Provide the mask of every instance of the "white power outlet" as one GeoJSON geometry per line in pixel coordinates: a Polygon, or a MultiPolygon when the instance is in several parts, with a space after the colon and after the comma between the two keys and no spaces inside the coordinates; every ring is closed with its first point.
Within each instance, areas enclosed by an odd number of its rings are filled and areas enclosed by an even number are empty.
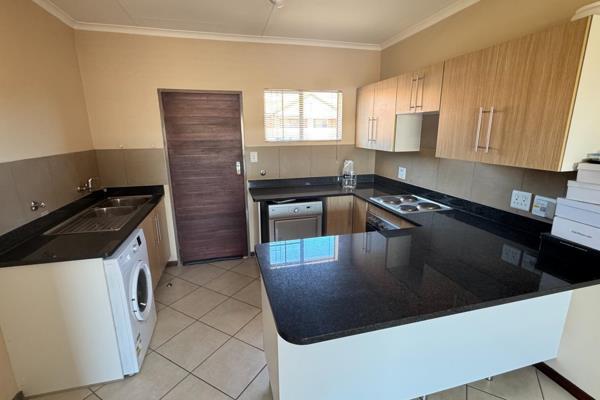
{"type": "Polygon", "coordinates": [[[536,195],[534,199],[532,210],[532,214],[545,218],[550,219],[554,217],[557,202],[556,199],[536,195]]]}
{"type": "Polygon", "coordinates": [[[532,193],[517,190],[513,190],[511,200],[510,207],[513,208],[529,212],[531,207],[532,193]]]}
{"type": "Polygon", "coordinates": [[[398,178],[404,180],[406,180],[407,169],[405,167],[399,166],[398,169],[398,178]]]}
{"type": "Polygon", "coordinates": [[[250,152],[250,162],[253,163],[257,163],[258,161],[258,156],[257,152],[250,152]]]}

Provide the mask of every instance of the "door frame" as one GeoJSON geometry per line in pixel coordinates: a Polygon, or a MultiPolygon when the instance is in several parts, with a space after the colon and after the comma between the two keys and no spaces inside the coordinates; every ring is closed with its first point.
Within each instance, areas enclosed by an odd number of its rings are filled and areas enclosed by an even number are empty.
{"type": "Polygon", "coordinates": [[[171,205],[171,213],[174,231],[177,262],[181,265],[182,258],[180,253],[180,249],[177,225],[177,219],[175,213],[175,207],[172,187],[170,165],[166,132],[164,117],[164,111],[162,97],[162,93],[183,93],[206,94],[233,94],[238,96],[240,103],[240,129],[242,152],[243,184],[244,196],[244,207],[246,227],[247,251],[244,257],[249,256],[252,252],[251,247],[248,205],[248,186],[246,162],[245,149],[245,137],[243,113],[243,95],[242,91],[213,90],[176,89],[158,88],[157,92],[159,104],[161,126],[163,142],[163,149],[166,161],[167,175],[167,179],[169,187],[169,197],[171,205]]]}

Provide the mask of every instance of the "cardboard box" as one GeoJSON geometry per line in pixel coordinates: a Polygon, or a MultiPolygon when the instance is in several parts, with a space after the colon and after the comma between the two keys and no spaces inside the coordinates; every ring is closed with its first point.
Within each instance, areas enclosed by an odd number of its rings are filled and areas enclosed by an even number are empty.
{"type": "Polygon", "coordinates": [[[600,185],[600,164],[584,163],[580,163],[578,166],[577,182],[585,183],[589,183],[593,184],[600,185]]]}
{"type": "Polygon", "coordinates": [[[574,181],[568,181],[567,199],[575,200],[584,202],[596,204],[600,204],[600,185],[593,184],[589,183],[585,183],[574,181]]]}
{"type": "Polygon", "coordinates": [[[600,228],[584,224],[560,217],[556,215],[552,228],[552,235],[589,247],[600,251],[600,228]]]}

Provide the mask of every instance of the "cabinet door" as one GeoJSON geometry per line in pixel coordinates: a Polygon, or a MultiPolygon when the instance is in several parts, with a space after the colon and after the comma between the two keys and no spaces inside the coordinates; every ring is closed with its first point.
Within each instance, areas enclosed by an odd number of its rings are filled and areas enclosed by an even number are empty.
{"type": "Polygon", "coordinates": [[[562,157],[565,142],[588,30],[589,19],[582,19],[499,45],[498,68],[494,84],[492,105],[494,109],[492,122],[486,125],[482,138],[486,147],[482,156],[482,161],[490,163],[537,169],[558,171],[561,167],[562,157]]]}
{"type": "Polygon", "coordinates": [[[361,233],[366,231],[366,222],[367,206],[367,202],[354,196],[353,203],[352,233],[361,233]]]}
{"type": "Polygon", "coordinates": [[[158,243],[158,249],[160,265],[163,270],[170,258],[170,244],[168,235],[166,213],[165,204],[163,199],[156,208],[156,219],[158,243]]]}
{"type": "Polygon", "coordinates": [[[155,209],[150,214],[149,213],[140,225],[140,227],[144,232],[148,254],[149,265],[152,277],[153,288],[156,288],[161,274],[160,264],[156,232],[155,217],[155,209]]]}
{"type": "Polygon", "coordinates": [[[441,98],[443,77],[444,67],[444,63],[440,63],[423,69],[419,72],[418,76],[415,106],[417,112],[430,112],[439,111],[441,98]]]}
{"type": "Polygon", "coordinates": [[[376,83],[374,99],[374,112],[373,110],[374,121],[373,134],[375,142],[375,149],[385,151],[394,151],[394,146],[396,119],[396,108],[397,86],[398,78],[394,77],[376,83]]]}
{"type": "Polygon", "coordinates": [[[352,223],[353,211],[353,196],[349,195],[347,196],[342,196],[328,197],[326,200],[327,215],[326,213],[326,235],[336,235],[351,234],[353,225],[352,223]]]}
{"type": "Polygon", "coordinates": [[[406,73],[398,76],[396,103],[396,114],[403,114],[415,112],[416,96],[416,74],[412,73],[406,73]]]}
{"type": "Polygon", "coordinates": [[[479,161],[482,152],[481,147],[485,123],[489,115],[485,113],[488,109],[491,99],[494,76],[496,71],[498,47],[491,48],[461,56],[450,60],[445,63],[436,152],[436,157],[475,161],[479,161]],[[478,136],[480,148],[476,148],[478,136]]]}
{"type": "Polygon", "coordinates": [[[356,128],[355,143],[356,147],[370,149],[374,147],[374,143],[372,139],[372,123],[374,99],[375,84],[371,84],[360,88],[357,91],[356,120],[356,128]]]}

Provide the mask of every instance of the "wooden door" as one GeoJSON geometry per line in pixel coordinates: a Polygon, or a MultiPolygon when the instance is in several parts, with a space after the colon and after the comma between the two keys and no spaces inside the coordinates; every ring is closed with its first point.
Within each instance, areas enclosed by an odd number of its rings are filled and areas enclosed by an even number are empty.
{"type": "Polygon", "coordinates": [[[244,177],[242,170],[241,99],[238,93],[166,92],[161,93],[167,147],[180,257],[183,264],[208,259],[244,256],[248,254],[245,206],[244,177]]]}
{"type": "Polygon", "coordinates": [[[480,148],[482,143],[482,136],[488,115],[479,110],[487,111],[492,98],[493,82],[496,70],[498,47],[494,47],[458,57],[450,60],[445,63],[436,152],[436,157],[475,161],[479,161],[481,154],[481,149],[476,150],[477,134],[479,130],[480,148]]]}
{"type": "Polygon", "coordinates": [[[411,72],[412,73],[405,73],[398,76],[396,102],[396,114],[403,114],[415,112],[415,94],[416,85],[415,74],[411,72]]]}
{"type": "Polygon", "coordinates": [[[353,201],[353,195],[348,195],[346,196],[341,196],[327,197],[326,202],[326,235],[340,235],[352,233],[353,201]]]}
{"type": "Polygon", "coordinates": [[[367,202],[354,196],[353,203],[352,233],[361,233],[366,231],[366,226],[367,202]]]}
{"type": "Polygon", "coordinates": [[[444,66],[444,63],[439,63],[420,70],[417,85],[417,93],[415,105],[417,112],[432,112],[439,111],[441,98],[444,66]]]}
{"type": "Polygon", "coordinates": [[[374,146],[372,139],[372,123],[375,87],[375,83],[361,87],[357,91],[356,123],[355,147],[370,149],[374,146]]]}
{"type": "Polygon", "coordinates": [[[373,113],[374,121],[373,134],[375,142],[375,149],[385,151],[394,151],[394,146],[396,119],[396,102],[398,77],[392,78],[377,82],[375,88],[373,113]]]}
{"type": "Polygon", "coordinates": [[[563,152],[565,143],[587,36],[589,19],[582,19],[499,45],[498,67],[493,91],[494,95],[491,104],[494,108],[492,123],[482,136],[486,142],[489,134],[490,145],[482,156],[482,161],[490,163],[545,170],[560,170],[563,152]]]}

